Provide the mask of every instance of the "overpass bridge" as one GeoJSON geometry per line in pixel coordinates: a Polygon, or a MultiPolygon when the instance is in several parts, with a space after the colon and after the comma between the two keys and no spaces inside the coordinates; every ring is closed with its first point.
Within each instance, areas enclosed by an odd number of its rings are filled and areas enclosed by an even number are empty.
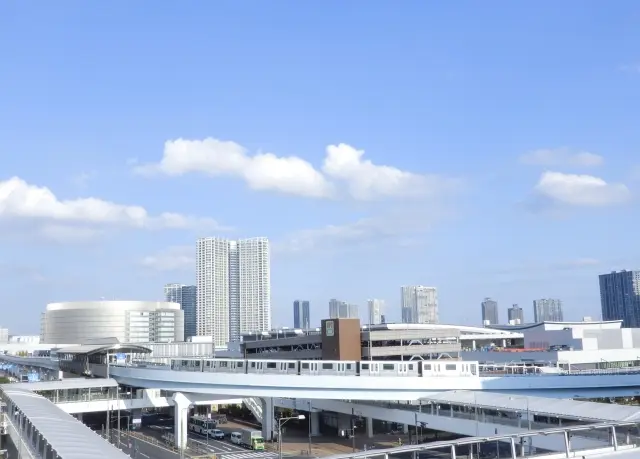
{"type": "MultiPolygon", "coordinates": [[[[405,401],[414,402],[452,391],[478,393],[499,393],[531,396],[536,395],[559,398],[589,398],[625,395],[640,395],[640,372],[625,370],[602,371],[591,374],[582,372],[565,374],[497,374],[486,376],[471,374],[463,376],[440,376],[428,377],[403,374],[370,376],[347,374],[325,375],[287,374],[288,362],[283,367],[284,374],[213,371],[204,371],[204,363],[198,368],[172,368],[165,366],[88,363],[83,366],[83,371],[96,376],[107,376],[126,386],[149,389],[160,389],[174,393],[171,402],[175,408],[175,437],[178,447],[186,442],[187,418],[186,413],[193,402],[191,394],[215,395],[219,397],[240,397],[254,400],[252,412],[259,411],[265,414],[262,420],[264,437],[270,439],[274,431],[273,398],[286,398],[324,400],[328,403],[342,400],[377,401],[405,401]]],[[[0,360],[31,367],[43,366],[48,369],[55,369],[55,362],[45,359],[24,358],[9,356],[0,356],[0,360]]],[[[232,359],[216,359],[218,362],[238,362],[232,359]]]]}

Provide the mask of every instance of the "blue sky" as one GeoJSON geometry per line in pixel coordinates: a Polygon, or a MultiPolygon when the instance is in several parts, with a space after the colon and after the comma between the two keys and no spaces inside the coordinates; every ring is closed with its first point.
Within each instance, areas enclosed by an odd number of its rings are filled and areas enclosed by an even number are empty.
{"type": "Polygon", "coordinates": [[[164,282],[194,282],[193,255],[197,236],[268,237],[272,240],[273,325],[292,325],[291,302],[297,298],[312,300],[312,323],[325,316],[332,296],[362,305],[371,297],[386,299],[389,320],[399,320],[400,285],[416,283],[439,288],[441,322],[479,324],[481,299],[489,295],[499,302],[503,319],[510,304],[519,303],[530,319],[533,298],[563,298],[566,318],[599,317],[598,273],[639,267],[637,241],[640,122],[640,5],[634,1],[495,2],[353,1],[299,2],[282,0],[267,2],[53,2],[4,2],[0,7],[0,155],[0,301],[4,326],[21,333],[37,332],[39,315],[47,302],[105,298],[160,299],[164,282]]]}

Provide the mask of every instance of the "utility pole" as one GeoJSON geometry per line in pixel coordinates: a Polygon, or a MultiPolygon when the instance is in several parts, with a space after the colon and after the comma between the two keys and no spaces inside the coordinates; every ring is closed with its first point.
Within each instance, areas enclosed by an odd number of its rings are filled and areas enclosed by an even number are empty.
{"type": "Polygon", "coordinates": [[[352,448],[354,453],[357,451],[356,446],[356,442],[355,433],[356,429],[355,420],[355,410],[356,409],[352,408],[352,414],[351,421],[352,433],[351,431],[352,439],[352,448]]]}

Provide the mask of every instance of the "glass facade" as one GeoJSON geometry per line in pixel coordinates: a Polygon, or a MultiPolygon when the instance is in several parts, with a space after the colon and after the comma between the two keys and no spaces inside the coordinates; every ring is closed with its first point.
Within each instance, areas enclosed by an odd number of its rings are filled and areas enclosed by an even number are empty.
{"type": "Polygon", "coordinates": [[[640,271],[621,271],[600,275],[599,277],[601,302],[602,320],[622,320],[625,328],[640,328],[640,271]]]}

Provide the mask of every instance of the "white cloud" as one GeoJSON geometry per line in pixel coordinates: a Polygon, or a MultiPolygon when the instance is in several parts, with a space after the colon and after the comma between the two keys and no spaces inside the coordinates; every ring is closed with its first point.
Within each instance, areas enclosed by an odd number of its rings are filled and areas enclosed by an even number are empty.
{"type": "Polygon", "coordinates": [[[297,254],[304,254],[309,252],[330,253],[335,249],[340,251],[367,248],[383,245],[407,248],[423,244],[425,240],[425,236],[434,225],[452,216],[450,207],[446,209],[432,208],[417,212],[413,209],[402,208],[367,218],[361,218],[355,221],[343,224],[327,225],[319,228],[299,230],[288,234],[282,241],[274,243],[274,253],[297,254]]]}
{"type": "Polygon", "coordinates": [[[146,268],[153,270],[165,272],[174,271],[189,270],[193,271],[195,268],[195,246],[175,246],[167,249],[156,254],[144,257],[139,263],[146,268]]]}
{"type": "Polygon", "coordinates": [[[559,166],[588,167],[601,166],[604,162],[604,158],[596,154],[584,151],[573,151],[565,147],[566,148],[548,149],[539,149],[523,155],[520,158],[521,163],[529,165],[546,166],[552,167],[559,166]]]}
{"type": "Polygon", "coordinates": [[[234,142],[208,138],[204,140],[190,140],[180,139],[166,142],[163,157],[159,163],[135,166],[134,172],[145,175],[158,173],[174,176],[195,172],[199,172],[214,176],[228,176],[242,179],[250,188],[258,190],[272,190],[300,196],[316,198],[335,198],[336,186],[330,179],[344,184],[352,197],[359,200],[368,200],[385,197],[423,197],[450,190],[460,184],[456,181],[433,175],[422,175],[404,171],[390,166],[376,165],[369,160],[362,159],[365,152],[345,144],[331,145],[327,147],[323,168],[324,175],[310,163],[298,157],[278,157],[270,153],[260,153],[253,156],[248,155],[245,148],[234,142]]]}
{"type": "Polygon", "coordinates": [[[346,144],[328,145],[323,170],[328,176],[346,183],[352,197],[359,200],[369,200],[384,197],[417,197],[432,196],[440,192],[450,190],[458,185],[457,181],[433,175],[422,175],[400,170],[394,167],[383,165],[376,165],[369,160],[363,159],[364,152],[346,144]]]}
{"type": "Polygon", "coordinates": [[[182,175],[194,172],[199,172],[214,176],[229,176],[243,179],[250,188],[258,190],[272,190],[290,194],[316,198],[328,197],[332,195],[332,186],[310,163],[297,157],[278,157],[270,153],[261,153],[250,157],[244,147],[234,142],[208,138],[204,140],[191,140],[179,139],[165,142],[163,158],[160,163],[143,165],[133,168],[136,172],[146,174],[159,172],[168,175],[182,175]]]}
{"type": "MultiPolygon", "coordinates": [[[[69,200],[60,200],[48,188],[31,185],[16,176],[6,181],[0,181],[0,220],[34,220],[44,222],[43,232],[54,236],[69,232],[72,225],[84,228],[85,236],[89,230],[87,226],[109,225],[145,229],[181,229],[200,228],[223,229],[212,219],[190,217],[173,213],[163,213],[152,217],[142,206],[122,205],[95,198],[84,198],[69,200]],[[56,223],[52,226],[46,226],[47,223],[56,223]]],[[[76,227],[74,231],[82,231],[76,227]]]]}
{"type": "Polygon", "coordinates": [[[39,235],[46,239],[54,242],[67,243],[86,243],[94,240],[104,232],[100,229],[87,227],[55,224],[45,224],[38,232],[39,235]]]}
{"type": "Polygon", "coordinates": [[[628,201],[631,197],[629,189],[623,184],[610,184],[598,177],[587,175],[566,174],[558,172],[547,172],[543,173],[535,187],[535,191],[538,195],[551,200],[556,203],[573,206],[594,207],[621,204],[628,201]]]}

